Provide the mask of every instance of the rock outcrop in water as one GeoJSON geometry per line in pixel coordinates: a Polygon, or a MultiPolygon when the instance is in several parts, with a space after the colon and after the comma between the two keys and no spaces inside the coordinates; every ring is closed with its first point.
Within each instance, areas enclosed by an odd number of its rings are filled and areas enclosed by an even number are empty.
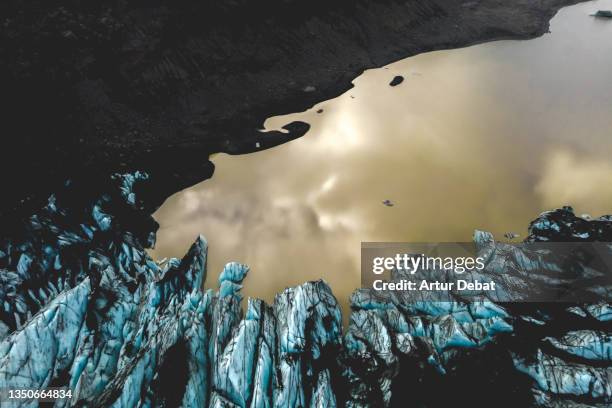
{"type": "MultiPolygon", "coordinates": [[[[156,226],[137,194],[139,184],[147,182],[145,173],[116,176],[106,187],[106,193],[85,203],[69,182],[49,200],[47,205],[27,220],[22,229],[0,243],[0,384],[7,388],[69,387],[73,392],[72,400],[57,401],[55,406],[122,407],[378,407],[448,407],[450,398],[455,406],[562,407],[609,406],[612,401],[612,306],[606,302],[583,304],[551,303],[497,303],[490,301],[413,302],[399,294],[359,290],[352,295],[350,324],[343,335],[341,311],[329,287],[323,281],[309,282],[278,294],[272,306],[251,298],[242,312],[240,289],[249,269],[238,263],[229,263],[219,276],[217,290],[205,290],[207,243],[199,237],[183,258],[154,262],[144,250],[153,244],[156,226]]],[[[529,241],[605,240],[612,231],[612,222],[607,216],[589,222],[575,216],[569,207],[541,215],[530,227],[529,241]]],[[[11,406],[37,406],[33,402],[13,401],[11,406]]]]}

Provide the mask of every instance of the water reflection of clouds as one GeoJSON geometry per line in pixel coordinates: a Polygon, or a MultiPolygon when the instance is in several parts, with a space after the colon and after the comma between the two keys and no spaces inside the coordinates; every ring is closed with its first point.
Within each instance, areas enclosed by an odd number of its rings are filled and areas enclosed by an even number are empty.
{"type": "Polygon", "coordinates": [[[595,215],[606,213],[612,213],[612,163],[606,158],[581,157],[574,152],[564,149],[558,149],[549,153],[546,159],[546,165],[540,181],[536,186],[536,191],[540,196],[545,205],[553,206],[560,201],[570,203],[578,208],[588,209],[595,215]]]}
{"type": "Polygon", "coordinates": [[[215,155],[216,172],[214,178],[172,197],[155,215],[162,226],[155,256],[181,255],[200,232],[209,237],[209,267],[214,278],[225,262],[236,260],[251,265],[251,273],[245,285],[245,294],[272,299],[274,293],[307,280],[325,278],[343,302],[359,283],[359,250],[361,241],[469,241],[475,228],[492,231],[499,237],[510,230],[524,233],[528,222],[543,210],[571,203],[580,211],[598,215],[612,210],[612,165],[608,163],[612,148],[612,88],[607,71],[612,64],[612,53],[600,51],[603,46],[611,46],[612,25],[595,27],[585,16],[593,7],[612,8],[612,0],[608,0],[563,10],[552,25],[553,35],[529,42],[497,42],[464,49],[422,55],[390,65],[389,69],[371,70],[356,80],[354,89],[335,100],[324,102],[307,112],[267,120],[266,128],[279,128],[296,118],[311,123],[311,131],[304,137],[273,149],[243,156],[215,155]],[[391,88],[387,84],[396,73],[407,77],[401,86],[391,88]],[[381,204],[386,198],[395,202],[393,208],[381,204]]]}

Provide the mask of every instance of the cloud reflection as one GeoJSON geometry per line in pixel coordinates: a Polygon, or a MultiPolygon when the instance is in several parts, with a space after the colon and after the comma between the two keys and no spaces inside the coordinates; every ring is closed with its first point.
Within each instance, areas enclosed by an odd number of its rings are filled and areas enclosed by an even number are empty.
{"type": "Polygon", "coordinates": [[[360,241],[469,241],[475,228],[491,231],[499,237],[510,230],[524,234],[527,223],[543,210],[567,204],[594,215],[612,211],[612,165],[608,164],[612,146],[611,84],[607,70],[612,64],[612,53],[600,52],[612,42],[612,25],[602,26],[585,17],[593,8],[612,8],[611,0],[565,8],[553,22],[551,35],[528,42],[507,41],[421,55],[366,73],[355,80],[355,88],[334,100],[324,102],[303,113],[268,119],[266,129],[278,128],[295,119],[311,123],[311,132],[299,139],[269,150],[243,156],[215,155],[216,173],[212,179],[176,194],[155,215],[161,225],[155,257],[180,256],[200,232],[209,239],[209,286],[213,286],[224,263],[235,260],[251,265],[244,292],[271,301],[275,293],[308,280],[326,278],[345,307],[348,296],[359,284],[360,241]],[[394,74],[407,77],[402,85],[392,88],[387,85],[394,74]],[[392,208],[381,204],[385,198],[396,203],[392,208]]]}

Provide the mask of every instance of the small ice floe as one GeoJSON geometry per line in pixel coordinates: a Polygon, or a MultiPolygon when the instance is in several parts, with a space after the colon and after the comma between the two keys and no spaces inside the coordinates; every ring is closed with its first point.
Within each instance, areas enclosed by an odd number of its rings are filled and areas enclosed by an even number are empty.
{"type": "Polygon", "coordinates": [[[256,142],[255,145],[256,148],[260,148],[261,146],[260,142],[256,142]]]}
{"type": "Polygon", "coordinates": [[[314,86],[310,85],[309,85],[304,88],[303,89],[304,92],[312,92],[316,91],[316,88],[314,86]]]}
{"type": "Polygon", "coordinates": [[[612,20],[612,10],[598,10],[596,13],[592,14],[591,15],[591,16],[599,18],[611,18],[612,20]]]}
{"type": "Polygon", "coordinates": [[[385,199],[387,200],[382,201],[383,204],[388,207],[393,207],[394,205],[394,204],[391,200],[385,199]]]}
{"type": "Polygon", "coordinates": [[[592,216],[590,214],[586,214],[586,213],[581,215],[581,218],[588,221],[592,220],[592,216]]]}
{"type": "Polygon", "coordinates": [[[513,232],[506,232],[504,235],[505,238],[509,240],[513,240],[520,237],[520,234],[513,232]]]}

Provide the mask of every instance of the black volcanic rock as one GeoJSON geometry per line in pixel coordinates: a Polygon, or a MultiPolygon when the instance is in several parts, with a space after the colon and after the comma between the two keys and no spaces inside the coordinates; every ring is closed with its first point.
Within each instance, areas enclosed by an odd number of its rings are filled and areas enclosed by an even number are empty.
{"type": "Polygon", "coordinates": [[[395,76],[389,84],[392,88],[393,87],[400,85],[404,80],[404,78],[405,77],[397,75],[399,76],[395,76]]]}
{"type": "Polygon", "coordinates": [[[402,1],[388,0],[325,1],[277,0],[261,2],[243,0],[199,1],[190,0],[145,2],[136,0],[63,2],[59,1],[14,0],[0,3],[0,98],[3,132],[1,174],[12,174],[4,180],[0,213],[9,214],[3,221],[15,219],[11,209],[20,209],[26,214],[39,207],[64,180],[81,175],[90,181],[93,176],[145,169],[156,182],[147,205],[156,206],[172,193],[211,176],[213,168],[206,158],[213,152],[243,153],[257,150],[256,142],[264,138],[263,149],[305,134],[309,125],[297,122],[288,126],[289,133],[271,132],[263,137],[258,130],[268,116],[301,111],[322,100],[333,98],[351,87],[351,81],[365,69],[375,67],[421,52],[500,38],[528,38],[545,33],[548,21],[560,7],[578,0],[530,0],[465,2],[461,0],[402,1]]]}

